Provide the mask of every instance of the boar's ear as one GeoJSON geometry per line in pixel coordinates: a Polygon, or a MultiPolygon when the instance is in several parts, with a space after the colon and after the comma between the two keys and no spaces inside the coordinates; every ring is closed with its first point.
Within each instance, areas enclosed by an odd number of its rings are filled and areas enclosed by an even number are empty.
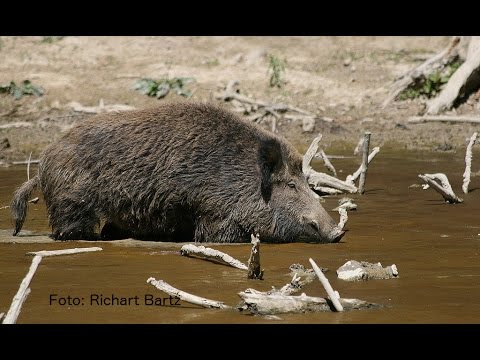
{"type": "Polygon", "coordinates": [[[280,144],[274,140],[269,139],[267,140],[262,140],[260,145],[259,152],[259,161],[261,172],[261,193],[263,198],[267,203],[270,199],[272,190],[272,174],[277,171],[280,167],[282,162],[280,144]]]}

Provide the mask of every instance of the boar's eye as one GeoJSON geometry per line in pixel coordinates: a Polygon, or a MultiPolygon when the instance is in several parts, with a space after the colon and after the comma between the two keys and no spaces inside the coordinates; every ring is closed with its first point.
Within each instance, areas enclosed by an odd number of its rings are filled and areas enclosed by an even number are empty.
{"type": "Polygon", "coordinates": [[[295,183],[292,181],[288,183],[288,186],[291,188],[295,189],[296,187],[295,183]]]}

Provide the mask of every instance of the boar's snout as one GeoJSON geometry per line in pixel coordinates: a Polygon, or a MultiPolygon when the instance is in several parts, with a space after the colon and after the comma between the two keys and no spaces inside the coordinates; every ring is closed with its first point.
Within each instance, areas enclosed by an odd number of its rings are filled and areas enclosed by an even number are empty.
{"type": "Polygon", "coordinates": [[[305,225],[309,227],[321,240],[321,242],[330,243],[338,243],[345,234],[345,231],[341,230],[334,221],[330,217],[329,221],[324,221],[328,224],[324,227],[322,227],[319,220],[312,217],[306,216],[302,216],[302,219],[305,225]]]}

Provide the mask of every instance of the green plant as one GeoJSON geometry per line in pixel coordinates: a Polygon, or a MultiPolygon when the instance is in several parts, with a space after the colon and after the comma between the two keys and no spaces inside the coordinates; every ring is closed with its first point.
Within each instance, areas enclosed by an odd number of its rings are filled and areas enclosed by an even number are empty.
{"type": "Polygon", "coordinates": [[[33,85],[30,80],[24,80],[21,86],[17,86],[16,83],[12,81],[8,84],[4,85],[0,85],[0,93],[9,93],[17,100],[21,99],[25,95],[31,95],[42,96],[46,90],[40,86],[33,85]]]}
{"type": "Polygon", "coordinates": [[[269,83],[270,87],[275,87],[281,88],[285,83],[283,78],[285,70],[286,61],[279,58],[275,56],[270,54],[269,57],[269,66],[268,71],[270,75],[269,83]]]}
{"type": "Polygon", "coordinates": [[[61,40],[65,37],[63,36],[43,36],[41,42],[44,43],[48,43],[50,44],[61,40]]]}
{"type": "Polygon", "coordinates": [[[189,97],[193,94],[190,91],[184,88],[185,85],[190,83],[195,82],[195,79],[190,77],[180,78],[176,77],[171,79],[164,78],[157,81],[149,78],[144,78],[139,80],[134,84],[133,89],[136,90],[145,95],[160,98],[167,96],[170,91],[175,91],[179,95],[189,97]]]}
{"type": "Polygon", "coordinates": [[[441,91],[443,87],[449,80],[453,74],[458,68],[462,63],[459,61],[455,61],[450,64],[440,71],[436,71],[432,73],[426,77],[422,78],[414,84],[409,87],[402,92],[399,96],[399,100],[414,99],[423,96],[427,98],[431,98],[437,95],[441,91]]]}
{"type": "Polygon", "coordinates": [[[219,64],[219,60],[215,58],[214,59],[210,59],[206,61],[205,60],[205,65],[207,65],[209,67],[218,66],[219,64]]]}

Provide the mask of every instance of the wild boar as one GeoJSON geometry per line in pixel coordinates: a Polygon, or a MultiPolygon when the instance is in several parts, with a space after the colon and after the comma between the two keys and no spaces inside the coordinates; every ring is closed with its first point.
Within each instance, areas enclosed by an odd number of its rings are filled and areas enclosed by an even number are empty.
{"type": "Polygon", "coordinates": [[[309,187],[302,171],[302,158],[298,151],[284,139],[218,106],[205,103],[179,102],[165,104],[149,109],[96,115],[81,122],[43,152],[36,175],[17,189],[12,200],[11,209],[15,225],[14,236],[20,231],[25,219],[28,199],[35,188],[40,187],[46,204],[53,238],[59,240],[82,239],[113,239],[129,237],[141,239],[208,242],[249,242],[251,233],[259,234],[263,242],[313,242],[326,243],[339,241],[343,233],[321,205],[318,197],[309,187]]]}

